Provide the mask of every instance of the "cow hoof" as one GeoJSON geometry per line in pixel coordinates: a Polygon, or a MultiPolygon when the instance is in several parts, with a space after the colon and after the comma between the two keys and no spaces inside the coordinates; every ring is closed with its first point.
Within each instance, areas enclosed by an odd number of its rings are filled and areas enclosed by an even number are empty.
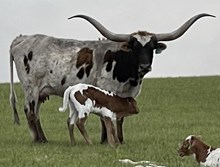
{"type": "Polygon", "coordinates": [[[47,143],[49,141],[46,139],[36,139],[35,138],[34,143],[47,143]]]}

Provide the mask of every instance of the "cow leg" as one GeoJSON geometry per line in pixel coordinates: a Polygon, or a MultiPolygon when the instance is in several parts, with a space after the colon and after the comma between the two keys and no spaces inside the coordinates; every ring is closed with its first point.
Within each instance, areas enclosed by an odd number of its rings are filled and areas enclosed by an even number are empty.
{"type": "Polygon", "coordinates": [[[113,130],[111,118],[107,117],[104,117],[103,119],[104,121],[107,133],[107,137],[109,145],[112,147],[116,147],[115,141],[113,137],[113,131],[111,130],[113,130]]]}
{"type": "Polygon", "coordinates": [[[92,143],[89,137],[85,128],[84,124],[87,118],[87,115],[86,117],[79,119],[78,120],[76,124],[77,124],[77,126],[85,140],[86,140],[87,144],[91,145],[92,143]]]}
{"type": "Polygon", "coordinates": [[[45,136],[41,126],[40,119],[38,118],[35,123],[38,135],[38,142],[43,143],[49,142],[48,141],[45,136]]]}
{"type": "Polygon", "coordinates": [[[102,118],[100,118],[101,122],[101,139],[100,143],[102,144],[106,142],[107,142],[107,133],[104,121],[103,122],[102,118]]]}
{"type": "Polygon", "coordinates": [[[123,138],[123,132],[122,127],[124,119],[124,117],[120,118],[122,119],[116,121],[117,125],[117,135],[120,142],[122,145],[124,143],[123,138]]]}
{"type": "Polygon", "coordinates": [[[33,93],[31,95],[30,93],[25,95],[25,109],[24,109],[28,123],[30,131],[33,136],[34,141],[39,143],[43,143],[48,141],[47,140],[43,132],[40,121],[39,116],[39,114],[40,102],[38,101],[39,95],[37,92],[38,92],[38,90],[35,86],[33,93]]]}
{"type": "MultiPolygon", "coordinates": [[[[37,131],[39,138],[39,142],[40,142],[44,143],[48,141],[45,136],[43,130],[41,126],[40,119],[40,118],[41,117],[37,116],[37,119],[35,123],[36,125],[37,131]]],[[[42,103],[38,102],[36,110],[37,115],[40,115],[39,114],[39,109],[41,104],[42,103]]]]}
{"type": "MultiPolygon", "coordinates": [[[[33,110],[29,109],[28,110],[28,106],[27,108],[25,105],[24,110],[28,124],[31,134],[35,142],[37,142],[39,139],[38,132],[37,134],[37,129],[35,123],[35,115],[34,117],[35,113],[34,115],[33,110]]],[[[30,108],[32,108],[32,104],[30,102],[30,108]]]]}

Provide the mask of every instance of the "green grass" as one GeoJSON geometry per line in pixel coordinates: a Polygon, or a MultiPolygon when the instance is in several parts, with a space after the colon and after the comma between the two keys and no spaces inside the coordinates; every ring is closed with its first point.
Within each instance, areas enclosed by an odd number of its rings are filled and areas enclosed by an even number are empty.
{"type": "Polygon", "coordinates": [[[77,144],[71,148],[66,123],[68,112],[64,113],[59,113],[58,108],[62,103],[62,99],[58,97],[51,97],[49,101],[42,105],[40,114],[43,128],[49,142],[45,144],[39,144],[33,143],[29,133],[27,123],[23,109],[23,93],[18,83],[15,87],[18,99],[18,108],[21,121],[21,126],[13,125],[12,112],[9,103],[9,84],[0,84],[0,166],[17,167],[34,166],[61,167],[59,166],[72,167],[78,166],[87,167],[92,167],[103,166],[110,167],[114,166],[119,167],[131,167],[120,163],[116,160],[127,158],[137,161],[142,160],[147,160],[157,162],[168,167],[197,167],[196,161],[189,157],[181,159],[177,154],[178,145],[182,139],[191,134],[201,135],[205,142],[214,146],[220,146],[220,76],[202,77],[145,79],[143,83],[142,91],[137,99],[140,110],[139,114],[125,119],[124,130],[124,134],[125,144],[115,149],[113,149],[107,145],[103,145],[99,144],[100,136],[100,125],[99,118],[92,115],[86,124],[88,132],[93,142],[92,146],[87,146],[76,128],[75,133],[77,144]]]}

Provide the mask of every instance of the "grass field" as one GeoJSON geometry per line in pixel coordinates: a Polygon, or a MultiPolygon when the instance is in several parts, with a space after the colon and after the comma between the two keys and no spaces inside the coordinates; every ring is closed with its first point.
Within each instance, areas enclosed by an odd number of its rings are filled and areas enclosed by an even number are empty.
{"type": "Polygon", "coordinates": [[[39,167],[45,166],[50,167],[76,167],[95,167],[99,166],[112,167],[130,167],[130,165],[121,164],[116,160],[128,158],[136,161],[147,160],[156,162],[167,167],[197,167],[196,161],[190,157],[184,158],[180,158],[177,154],[178,145],[182,139],[191,134],[201,135],[205,142],[214,146],[220,146],[220,76],[202,77],[145,79],[143,83],[142,91],[137,99],[140,110],[139,114],[125,119],[124,130],[124,135],[125,143],[117,148],[113,149],[107,145],[103,145],[99,144],[100,138],[100,125],[99,118],[92,115],[86,124],[88,132],[93,142],[92,146],[86,145],[78,130],[75,130],[77,145],[71,148],[66,123],[68,112],[64,113],[59,113],[58,108],[62,103],[62,99],[58,97],[51,97],[49,101],[42,105],[41,112],[41,119],[44,130],[49,142],[45,144],[39,144],[33,143],[27,127],[27,122],[23,110],[23,94],[18,83],[15,87],[18,99],[18,108],[21,121],[21,126],[13,125],[12,112],[9,103],[9,84],[0,84],[0,166],[15,167],[26,167],[24,166],[39,167]]]}

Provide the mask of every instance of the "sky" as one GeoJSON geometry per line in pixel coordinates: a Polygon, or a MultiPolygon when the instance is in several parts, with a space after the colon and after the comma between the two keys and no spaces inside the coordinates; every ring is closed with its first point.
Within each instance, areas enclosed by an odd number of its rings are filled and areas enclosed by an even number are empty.
{"type": "MultiPolygon", "coordinates": [[[[95,40],[102,36],[96,29],[83,19],[76,19],[68,20],[67,18],[73,15],[80,14],[85,14],[90,16],[101,22],[107,28],[114,33],[129,34],[139,30],[143,30],[155,33],[164,33],[171,32],[175,30],[191,17],[200,13],[208,13],[216,16],[216,18],[206,17],[198,20],[182,37],[174,41],[166,42],[167,49],[160,54],[154,56],[154,61],[152,67],[152,72],[148,73],[145,77],[169,77],[192,76],[201,76],[220,75],[220,12],[219,8],[220,4],[220,0],[186,0],[182,1],[172,0],[108,0],[21,0],[0,0],[0,82],[10,82],[9,49],[13,39],[21,34],[25,35],[42,34],[62,38],[85,40],[95,40]]],[[[19,81],[17,75],[16,70],[14,70],[14,78],[15,82],[19,81]]]]}

